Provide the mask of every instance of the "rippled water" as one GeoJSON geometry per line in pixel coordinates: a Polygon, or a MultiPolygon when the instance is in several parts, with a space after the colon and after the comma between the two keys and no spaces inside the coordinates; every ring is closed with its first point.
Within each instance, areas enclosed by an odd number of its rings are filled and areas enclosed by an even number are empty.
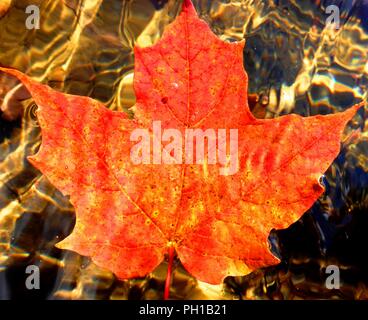
{"type": "MultiPolygon", "coordinates": [[[[368,0],[335,1],[273,0],[268,1],[248,0],[193,0],[201,17],[209,23],[213,31],[224,40],[231,41],[246,39],[244,54],[245,67],[249,75],[249,91],[253,114],[260,118],[270,118],[293,112],[303,115],[323,114],[340,111],[366,98],[368,78],[368,0]],[[332,4],[340,6],[340,29],[326,27],[326,7],[332,4]]],[[[111,109],[125,111],[135,103],[132,86],[134,57],[132,48],[134,44],[149,45],[158,40],[164,28],[179,13],[180,1],[129,0],[0,0],[0,65],[14,67],[63,92],[90,96],[103,102],[111,109]],[[25,7],[37,3],[41,6],[41,30],[27,30],[25,26],[25,7]]],[[[42,175],[27,162],[26,157],[35,153],[40,145],[40,131],[34,114],[35,106],[29,98],[20,104],[16,98],[12,108],[4,109],[0,123],[0,298],[95,299],[153,299],[162,297],[167,265],[164,261],[153,273],[145,278],[122,281],[117,280],[112,273],[96,266],[86,257],[57,249],[54,244],[67,236],[74,227],[75,215],[72,206],[42,175]],[[41,271],[41,289],[29,291],[24,286],[26,265],[37,264],[41,271]]],[[[368,257],[366,248],[368,223],[368,143],[366,110],[362,108],[347,130],[341,153],[325,176],[326,192],[307,214],[286,230],[271,232],[271,238],[275,253],[283,259],[280,265],[258,270],[246,277],[227,278],[222,286],[212,286],[199,282],[186,273],[179,261],[176,261],[171,297],[175,299],[249,298],[258,299],[345,298],[368,299],[367,283],[368,257]],[[327,290],[325,284],[325,267],[330,264],[340,265],[342,282],[340,290],[327,290]]],[[[15,80],[0,73],[0,104],[8,93],[18,85],[15,80]]]]}

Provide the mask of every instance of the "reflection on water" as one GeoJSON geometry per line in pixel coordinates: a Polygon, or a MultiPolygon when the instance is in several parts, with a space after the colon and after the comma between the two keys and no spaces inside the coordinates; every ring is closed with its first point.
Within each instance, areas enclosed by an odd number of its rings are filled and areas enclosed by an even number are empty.
{"type": "MultiPolygon", "coordinates": [[[[250,78],[249,93],[253,95],[253,113],[258,117],[270,118],[293,112],[305,115],[323,114],[340,111],[366,97],[368,78],[368,1],[244,0],[193,0],[202,18],[208,22],[215,33],[227,41],[246,39],[247,43],[244,52],[245,66],[250,78]],[[326,27],[326,7],[333,3],[341,8],[340,30],[326,27]]],[[[179,1],[129,0],[0,0],[0,65],[14,67],[55,88],[70,93],[89,96],[104,102],[111,109],[125,111],[135,103],[132,86],[134,57],[132,47],[137,43],[144,47],[158,40],[165,26],[174,19],[180,8],[179,1]],[[25,25],[25,7],[38,3],[41,10],[41,30],[26,30],[25,25]]],[[[96,266],[85,257],[55,248],[54,244],[67,236],[73,228],[75,217],[72,205],[45,178],[26,161],[26,157],[35,153],[40,143],[40,134],[32,102],[29,98],[20,104],[11,121],[0,118],[0,298],[32,297],[54,299],[148,299],[161,298],[167,265],[163,263],[150,275],[143,279],[119,281],[111,273],[96,266]],[[25,267],[30,264],[38,265],[41,270],[41,290],[25,290],[25,267]]],[[[171,298],[250,298],[269,299],[328,298],[368,298],[367,289],[368,279],[364,272],[368,265],[365,230],[368,226],[368,137],[366,112],[362,109],[349,127],[341,154],[325,176],[326,192],[307,214],[288,229],[271,233],[272,249],[283,259],[280,265],[259,270],[246,277],[228,278],[222,286],[210,286],[191,278],[177,260],[171,298]],[[325,267],[330,264],[340,265],[342,282],[340,290],[328,290],[325,286],[325,267]]],[[[8,92],[16,87],[17,81],[0,73],[0,104],[8,92]]]]}

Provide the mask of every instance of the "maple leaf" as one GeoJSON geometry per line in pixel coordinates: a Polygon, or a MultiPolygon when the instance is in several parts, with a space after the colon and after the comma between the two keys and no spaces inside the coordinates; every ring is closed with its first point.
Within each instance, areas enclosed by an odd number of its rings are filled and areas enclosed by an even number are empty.
{"type": "MultiPolygon", "coordinates": [[[[247,104],[247,76],[243,67],[243,52],[244,42],[226,43],[216,37],[205,22],[199,19],[190,1],[184,1],[182,12],[166,29],[161,39],[155,45],[145,48],[135,47],[135,70],[134,85],[137,101],[134,110],[134,119],[129,119],[125,113],[109,111],[104,105],[90,98],[64,94],[38,83],[16,70],[0,69],[19,78],[31,93],[38,107],[37,115],[42,132],[42,144],[37,154],[29,159],[64,195],[68,195],[76,210],[77,220],[72,234],[57,245],[60,248],[72,250],[92,258],[95,263],[112,271],[120,278],[141,277],[152,271],[163,259],[165,254],[175,251],[185,268],[198,279],[213,284],[221,283],[226,276],[244,275],[259,267],[278,262],[270,252],[267,240],[270,231],[287,227],[308,210],[324,190],[318,181],[338,154],[344,127],[362,104],[357,105],[344,112],[332,115],[307,117],[289,115],[269,120],[254,119],[247,104]],[[159,138],[167,128],[187,139],[189,130],[213,130],[218,133],[216,151],[226,153],[228,160],[236,155],[235,170],[230,170],[226,163],[212,163],[207,155],[200,163],[188,163],[186,151],[173,155],[159,138]],[[149,129],[149,143],[141,153],[148,153],[150,159],[145,163],[133,163],[130,152],[138,145],[131,136],[138,129],[149,129]],[[230,146],[220,146],[220,135],[235,129],[238,137],[230,137],[230,146]],[[156,156],[169,158],[174,163],[153,163],[156,156]],[[237,148],[231,151],[231,142],[236,143],[237,148]],[[152,129],[159,122],[159,131],[152,129]]],[[[208,141],[208,154],[213,151],[208,141]]],[[[201,145],[196,139],[195,146],[201,145]]]]}

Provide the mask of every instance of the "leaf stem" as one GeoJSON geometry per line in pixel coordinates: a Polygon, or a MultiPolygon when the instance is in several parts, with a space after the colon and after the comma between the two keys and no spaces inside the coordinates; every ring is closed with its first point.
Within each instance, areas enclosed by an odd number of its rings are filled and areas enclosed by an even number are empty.
{"type": "Polygon", "coordinates": [[[168,300],[169,299],[170,289],[171,280],[172,272],[172,268],[174,257],[175,250],[174,252],[174,246],[170,246],[168,251],[169,255],[168,267],[166,279],[165,283],[164,296],[164,300],[168,300]]]}

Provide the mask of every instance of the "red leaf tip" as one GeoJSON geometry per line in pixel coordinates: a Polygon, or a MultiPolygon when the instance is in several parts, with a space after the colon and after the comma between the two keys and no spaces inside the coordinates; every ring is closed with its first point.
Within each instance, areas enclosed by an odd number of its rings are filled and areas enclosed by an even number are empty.
{"type": "Polygon", "coordinates": [[[182,11],[190,12],[191,11],[195,13],[196,13],[196,11],[193,4],[191,0],[184,0],[182,6],[182,11]]]}

